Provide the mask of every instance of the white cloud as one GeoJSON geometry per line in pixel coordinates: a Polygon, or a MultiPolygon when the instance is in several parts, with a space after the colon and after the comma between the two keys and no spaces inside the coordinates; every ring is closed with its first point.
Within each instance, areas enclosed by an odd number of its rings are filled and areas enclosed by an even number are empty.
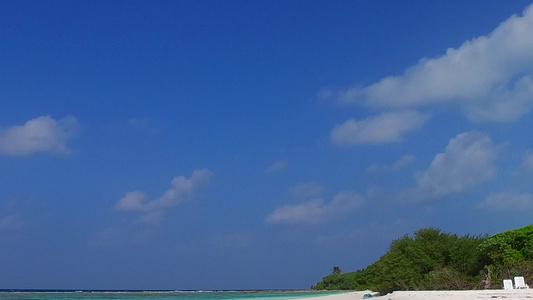
{"type": "Polygon", "coordinates": [[[440,153],[435,156],[428,169],[415,175],[417,186],[412,196],[416,198],[435,198],[445,196],[451,194],[457,194],[475,187],[496,177],[497,171],[495,164],[497,154],[497,150],[490,137],[486,134],[474,131],[460,134],[451,139],[444,153],[440,153]]]}
{"type": "Polygon", "coordinates": [[[400,159],[393,163],[394,164],[390,167],[394,170],[397,170],[402,168],[407,165],[413,163],[415,160],[416,159],[414,155],[405,155],[400,159]]]}
{"type": "Polygon", "coordinates": [[[284,161],[278,161],[268,167],[266,172],[268,173],[272,173],[281,171],[281,170],[285,169],[288,164],[288,162],[284,161]]]}
{"type": "Polygon", "coordinates": [[[329,101],[334,101],[341,105],[349,105],[355,103],[359,100],[364,96],[364,87],[357,85],[347,88],[341,89],[333,87],[325,87],[321,88],[317,94],[318,100],[324,101],[328,100],[329,101]]]}
{"type": "Polygon", "coordinates": [[[499,193],[492,193],[487,196],[483,202],[478,205],[478,208],[500,212],[503,211],[529,212],[533,210],[533,194],[527,193],[519,193],[512,191],[507,191],[499,193]]]}
{"type": "Polygon", "coordinates": [[[127,123],[128,127],[138,132],[143,132],[147,133],[151,135],[154,135],[160,132],[160,130],[156,125],[153,119],[152,119],[148,117],[143,117],[139,118],[132,118],[127,121],[127,123]]]}
{"type": "Polygon", "coordinates": [[[364,205],[364,197],[354,192],[349,191],[345,191],[337,194],[330,203],[324,203],[323,200],[319,199],[310,200],[296,205],[286,205],[278,208],[271,214],[267,217],[266,221],[271,224],[309,224],[327,222],[354,212],[359,209],[364,205]]]}
{"type": "Polygon", "coordinates": [[[136,129],[142,129],[146,128],[150,125],[151,121],[150,118],[146,117],[142,117],[144,118],[132,118],[128,120],[128,125],[136,129]]]}
{"type": "Polygon", "coordinates": [[[370,165],[367,169],[367,172],[372,173],[383,173],[395,171],[399,170],[408,165],[414,162],[416,158],[412,155],[406,155],[396,161],[391,165],[380,165],[374,164],[370,165]]]}
{"type": "Polygon", "coordinates": [[[335,92],[334,91],[332,88],[328,87],[324,87],[318,92],[317,96],[319,100],[327,100],[333,97],[335,92]]]}
{"type": "Polygon", "coordinates": [[[529,172],[533,172],[533,153],[530,152],[532,151],[528,151],[525,156],[522,164],[522,168],[526,171],[529,172]]]}
{"type": "Polygon", "coordinates": [[[20,216],[15,214],[11,214],[1,217],[0,218],[0,232],[6,232],[19,231],[22,227],[24,222],[20,216]]]}
{"type": "Polygon", "coordinates": [[[147,194],[141,191],[135,191],[131,192],[127,192],[124,197],[120,199],[120,200],[115,207],[118,211],[119,210],[141,211],[145,209],[147,194]]]}
{"type": "Polygon", "coordinates": [[[322,197],[322,195],[326,192],[326,188],[323,186],[315,182],[301,182],[296,185],[292,187],[289,188],[289,192],[291,196],[298,198],[317,198],[322,197]]]}
{"type": "Polygon", "coordinates": [[[164,213],[168,209],[179,205],[188,200],[192,199],[197,191],[208,183],[213,174],[209,169],[200,169],[194,171],[189,179],[182,176],[175,177],[171,182],[171,187],[160,197],[152,200],[148,200],[148,196],[144,192],[140,191],[127,192],[123,198],[121,198],[115,206],[116,210],[137,212],[141,214],[140,221],[147,223],[155,223],[161,221],[164,213]]]}
{"type": "Polygon", "coordinates": [[[14,126],[6,128],[0,128],[0,154],[11,156],[21,156],[34,154],[40,152],[48,152],[58,154],[65,154],[70,153],[66,143],[73,135],[78,127],[78,123],[75,117],[69,116],[57,121],[50,116],[41,116],[26,122],[24,125],[14,126]]]}
{"type": "Polygon", "coordinates": [[[429,114],[424,114],[416,111],[406,110],[408,111],[390,112],[383,113],[377,116],[367,118],[359,121],[354,119],[348,121],[335,127],[332,131],[330,135],[332,142],[338,145],[376,144],[381,144],[401,142],[405,134],[409,131],[422,127],[429,118],[429,114]]]}
{"type": "Polygon", "coordinates": [[[329,96],[333,94],[341,102],[363,102],[371,106],[386,108],[400,108],[457,103],[472,121],[512,121],[529,112],[533,104],[533,24],[533,5],[529,5],[521,16],[514,15],[499,25],[493,32],[486,36],[481,36],[465,42],[457,49],[450,48],[440,57],[432,59],[424,58],[417,64],[409,68],[400,76],[389,76],[369,86],[351,88],[335,93],[329,90],[321,91],[321,95],[329,96]]]}

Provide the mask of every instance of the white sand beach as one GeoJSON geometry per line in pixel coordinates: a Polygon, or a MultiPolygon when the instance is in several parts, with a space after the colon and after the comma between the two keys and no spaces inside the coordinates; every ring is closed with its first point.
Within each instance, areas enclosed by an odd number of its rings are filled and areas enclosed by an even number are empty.
{"type": "MultiPolygon", "coordinates": [[[[463,299],[497,299],[501,298],[508,299],[533,299],[533,289],[503,290],[480,290],[458,291],[398,291],[381,296],[377,296],[370,298],[377,300],[440,300],[463,299]]],[[[322,300],[350,300],[363,299],[364,294],[373,293],[369,291],[358,291],[334,295],[330,295],[319,298],[322,300]]]]}
{"type": "Polygon", "coordinates": [[[505,290],[481,290],[459,291],[399,291],[375,298],[387,300],[400,300],[404,299],[423,300],[429,300],[436,299],[434,300],[463,299],[495,299],[499,298],[514,299],[528,299],[533,298],[533,290],[526,289],[518,290],[505,290]]]}

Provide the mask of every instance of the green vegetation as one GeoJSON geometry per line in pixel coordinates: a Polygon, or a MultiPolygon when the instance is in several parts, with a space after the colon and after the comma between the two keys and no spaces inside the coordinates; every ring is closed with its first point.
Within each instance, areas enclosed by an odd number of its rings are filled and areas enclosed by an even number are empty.
{"type": "Polygon", "coordinates": [[[337,266],[334,266],[332,270],[332,274],[340,274],[342,273],[341,269],[337,266]]]}
{"type": "Polygon", "coordinates": [[[470,289],[501,288],[502,280],[520,275],[525,277],[526,283],[533,279],[533,224],[520,229],[510,230],[490,237],[484,236],[465,236],[459,237],[454,234],[443,233],[439,229],[429,228],[416,231],[413,237],[406,235],[392,242],[389,251],[378,260],[365,269],[343,274],[339,267],[334,267],[331,275],[324,277],[322,281],[310,288],[318,290],[371,290],[386,293],[396,290],[457,290],[470,289]]]}

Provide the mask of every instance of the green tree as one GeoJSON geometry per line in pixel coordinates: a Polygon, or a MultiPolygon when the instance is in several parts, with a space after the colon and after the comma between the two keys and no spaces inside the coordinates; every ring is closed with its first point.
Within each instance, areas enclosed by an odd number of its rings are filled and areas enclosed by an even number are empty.
{"type": "MultiPolygon", "coordinates": [[[[334,267],[331,275],[324,277],[322,281],[316,284],[313,288],[320,289],[348,289],[363,290],[368,289],[385,293],[395,290],[442,289],[469,289],[477,287],[481,281],[481,272],[486,264],[486,255],[478,249],[480,245],[487,237],[473,237],[469,236],[459,237],[454,234],[443,233],[440,229],[428,228],[416,231],[413,236],[406,235],[392,242],[388,251],[380,259],[363,270],[342,274],[339,267],[334,267]]],[[[533,256],[533,244],[526,244],[530,247],[533,256]]]]}
{"type": "Polygon", "coordinates": [[[520,229],[510,230],[496,234],[484,241],[479,247],[480,251],[486,254],[490,260],[490,263],[496,265],[509,265],[519,263],[527,259],[533,258],[533,224],[520,229]]]}
{"type": "Polygon", "coordinates": [[[338,266],[334,266],[332,270],[332,274],[340,274],[342,273],[340,268],[338,266]]]}

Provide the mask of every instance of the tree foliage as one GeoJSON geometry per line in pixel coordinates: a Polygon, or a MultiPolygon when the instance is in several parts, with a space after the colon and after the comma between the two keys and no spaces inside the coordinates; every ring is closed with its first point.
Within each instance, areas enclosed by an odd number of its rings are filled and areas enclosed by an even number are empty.
{"type": "Polygon", "coordinates": [[[335,290],[340,289],[363,290],[367,289],[384,293],[396,290],[456,289],[471,289],[479,287],[488,257],[480,248],[487,238],[483,236],[465,236],[459,237],[454,234],[443,233],[440,229],[429,228],[416,231],[412,237],[407,235],[393,241],[388,252],[383,255],[380,259],[363,270],[341,274],[331,274],[311,288],[335,290]]]}
{"type": "Polygon", "coordinates": [[[533,224],[520,229],[510,230],[496,234],[485,241],[479,246],[480,251],[484,252],[490,259],[492,265],[511,265],[523,262],[524,260],[533,260],[533,224]]]}
{"type": "Polygon", "coordinates": [[[317,289],[340,290],[344,289],[357,290],[371,290],[386,293],[395,290],[430,290],[435,289],[444,290],[451,289],[455,290],[489,288],[501,288],[501,284],[504,279],[516,276],[524,276],[527,284],[533,284],[533,224],[522,228],[503,232],[490,236],[465,236],[459,237],[454,234],[444,233],[434,228],[421,229],[415,232],[413,236],[406,235],[392,242],[388,251],[377,261],[370,265],[365,269],[342,274],[339,267],[334,267],[331,275],[325,277],[311,288],[317,289]]]}
{"type": "Polygon", "coordinates": [[[334,266],[332,270],[332,274],[339,274],[339,276],[342,272],[341,270],[338,266],[334,266]]]}

